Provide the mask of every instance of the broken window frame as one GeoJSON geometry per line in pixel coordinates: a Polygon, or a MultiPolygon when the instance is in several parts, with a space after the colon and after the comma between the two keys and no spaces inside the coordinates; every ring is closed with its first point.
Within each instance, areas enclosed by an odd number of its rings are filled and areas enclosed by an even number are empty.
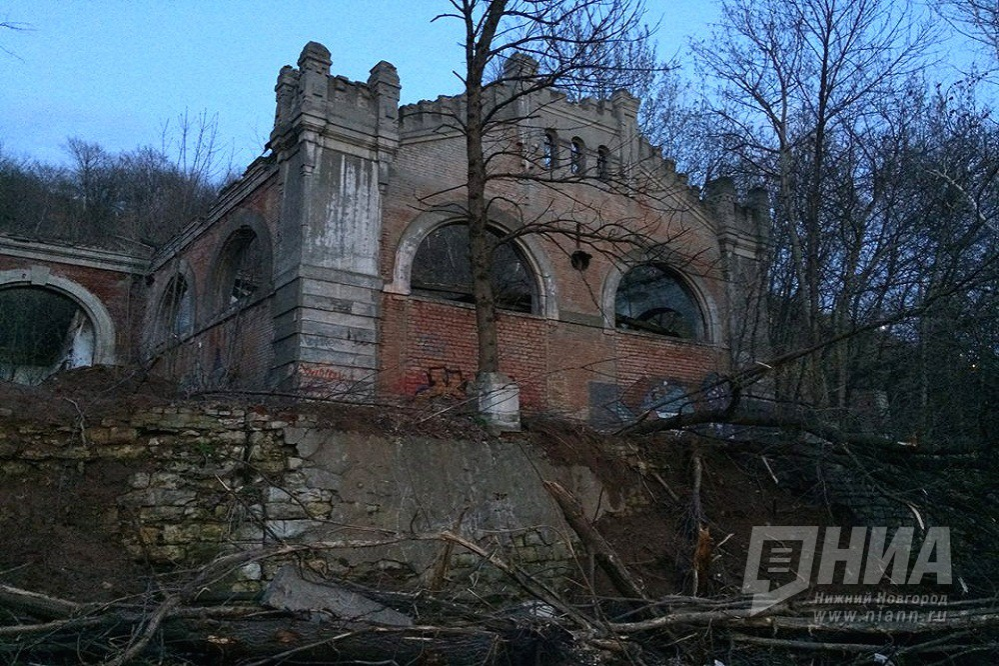
{"type": "MultiPolygon", "coordinates": [[[[467,225],[459,222],[437,226],[424,237],[414,253],[410,269],[410,293],[417,296],[455,303],[475,304],[474,298],[467,230],[467,225]],[[451,271],[452,275],[440,274],[440,270],[451,271]],[[461,228],[467,231],[463,234],[455,232],[461,228]],[[436,256],[428,254],[435,251],[436,256]]],[[[497,308],[504,311],[539,315],[541,303],[536,272],[526,253],[515,243],[509,241],[493,247],[493,289],[497,308]],[[502,278],[510,278],[505,287],[502,278]]],[[[502,231],[492,228],[488,231],[494,242],[502,237],[502,231]]]]}
{"type": "Polygon", "coordinates": [[[695,341],[705,341],[707,337],[707,327],[703,309],[687,282],[680,273],[662,262],[647,262],[633,266],[622,276],[615,293],[614,306],[615,329],[648,333],[676,339],[695,341]],[[633,292],[630,298],[628,292],[633,292]]]}
{"type": "Polygon", "coordinates": [[[227,238],[217,266],[216,296],[220,311],[225,312],[245,305],[251,302],[263,292],[266,281],[267,269],[262,239],[250,226],[244,226],[237,229],[227,238]]]}

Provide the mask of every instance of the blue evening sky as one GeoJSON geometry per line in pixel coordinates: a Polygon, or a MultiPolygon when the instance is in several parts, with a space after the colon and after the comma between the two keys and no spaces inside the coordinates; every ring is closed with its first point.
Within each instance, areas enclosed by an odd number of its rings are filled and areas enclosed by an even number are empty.
{"type": "MultiPolygon", "coordinates": [[[[366,80],[371,66],[384,59],[398,67],[404,103],[459,91],[452,71],[461,66],[460,27],[455,20],[429,21],[449,5],[445,0],[292,0],[282,2],[249,0],[0,0],[0,22],[25,23],[23,31],[0,30],[0,143],[4,154],[64,163],[66,139],[74,137],[98,143],[110,151],[128,150],[143,144],[159,147],[164,123],[187,111],[191,116],[204,112],[218,115],[220,135],[239,170],[260,153],[273,121],[275,80],[282,65],[295,63],[303,46],[310,40],[323,43],[332,52],[333,72],[355,80],[366,80]]],[[[703,32],[716,13],[713,3],[701,0],[649,0],[650,21],[660,20],[660,56],[672,56],[686,48],[687,36],[703,32]]]]}

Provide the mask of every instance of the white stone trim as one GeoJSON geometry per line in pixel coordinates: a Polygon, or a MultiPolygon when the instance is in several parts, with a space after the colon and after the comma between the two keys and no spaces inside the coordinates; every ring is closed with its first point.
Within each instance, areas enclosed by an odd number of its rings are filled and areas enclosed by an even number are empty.
{"type": "MultiPolygon", "coordinates": [[[[30,260],[60,263],[136,275],[144,275],[147,271],[150,262],[139,253],[135,255],[121,252],[57,242],[23,240],[0,234],[0,255],[30,260]]],[[[141,250],[148,253],[150,248],[146,247],[141,250]]],[[[137,248],[143,244],[136,242],[137,248]]]]}
{"type": "Polygon", "coordinates": [[[112,365],[117,362],[116,347],[116,333],[114,323],[105,305],[92,293],[76,282],[53,273],[47,266],[32,265],[21,269],[0,271],[0,289],[19,287],[40,287],[60,293],[70,298],[78,304],[87,315],[94,328],[95,340],[93,365],[112,365]]]}

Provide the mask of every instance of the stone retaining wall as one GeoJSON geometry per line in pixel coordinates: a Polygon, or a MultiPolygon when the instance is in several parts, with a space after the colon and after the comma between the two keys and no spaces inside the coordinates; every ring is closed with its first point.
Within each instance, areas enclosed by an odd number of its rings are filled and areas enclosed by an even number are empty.
{"type": "MultiPolygon", "coordinates": [[[[478,556],[424,536],[448,529],[507,559],[556,578],[572,565],[569,532],[540,482],[555,479],[578,495],[594,520],[611,507],[592,471],[582,467],[553,467],[521,440],[485,438],[481,441],[453,441],[411,436],[344,432],[322,426],[319,417],[296,413],[274,415],[263,409],[198,406],[149,407],[128,417],[56,426],[17,420],[8,410],[0,411],[0,485],[84,473],[87,467],[111,461],[126,472],[110,492],[116,501],[100,508],[96,526],[121,543],[134,558],[169,567],[201,565],[222,553],[307,543],[328,545],[303,557],[314,570],[358,580],[414,586],[499,580],[492,567],[485,567],[478,556]],[[348,541],[355,547],[333,548],[348,541]]],[[[246,565],[228,583],[232,589],[253,591],[289,558],[260,560],[246,565]]]]}

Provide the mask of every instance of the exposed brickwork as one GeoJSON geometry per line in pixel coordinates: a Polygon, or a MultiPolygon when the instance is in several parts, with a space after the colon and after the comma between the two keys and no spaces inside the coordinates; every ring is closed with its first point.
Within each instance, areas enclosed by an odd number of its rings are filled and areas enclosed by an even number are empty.
{"type": "MultiPolygon", "coordinates": [[[[440,371],[447,370],[448,388],[458,390],[458,384],[474,379],[477,367],[477,349],[474,309],[417,298],[389,297],[383,311],[383,331],[386,339],[394,341],[384,348],[383,359],[386,364],[382,384],[385,389],[405,395],[417,395],[425,391],[440,391],[440,371]]],[[[500,315],[498,325],[500,344],[501,370],[520,385],[522,405],[537,410],[546,409],[548,403],[546,394],[547,338],[548,323],[539,317],[509,313],[500,315]]]]}
{"type": "MultiPolygon", "coordinates": [[[[523,407],[535,411],[551,411],[575,418],[586,418],[590,382],[611,383],[626,387],[649,377],[670,377],[695,391],[709,374],[726,370],[727,356],[723,348],[706,344],[672,340],[649,334],[546,321],[539,317],[509,313],[499,315],[501,369],[520,385],[523,407]]],[[[445,390],[437,384],[446,381],[449,394],[460,382],[475,378],[477,353],[473,308],[412,297],[389,296],[384,307],[383,331],[386,338],[382,387],[389,392],[416,396],[428,391],[435,395],[445,390]]]]}
{"type": "MultiPolygon", "coordinates": [[[[236,307],[229,306],[227,296],[219,293],[218,274],[221,251],[228,237],[241,226],[251,225],[261,230],[261,241],[272,243],[278,232],[276,179],[272,175],[238,199],[238,205],[228,207],[208,220],[193,225],[155,260],[146,297],[152,301],[144,325],[146,357],[154,356],[153,372],[198,389],[231,386],[246,388],[260,388],[268,385],[274,357],[273,295],[272,266],[260,267],[266,278],[251,300],[236,307]],[[164,287],[177,274],[185,275],[193,292],[194,323],[190,334],[179,339],[164,337],[161,304],[164,287]]],[[[273,257],[272,247],[266,254],[273,257]]]]}

